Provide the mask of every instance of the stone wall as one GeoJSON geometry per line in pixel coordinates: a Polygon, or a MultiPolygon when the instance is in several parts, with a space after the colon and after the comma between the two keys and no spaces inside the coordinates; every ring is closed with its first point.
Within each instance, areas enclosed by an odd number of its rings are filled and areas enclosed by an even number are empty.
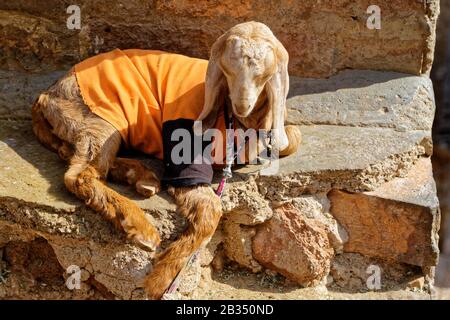
{"type": "Polygon", "coordinates": [[[219,35],[236,23],[255,19],[267,24],[286,47],[290,55],[290,73],[297,76],[316,77],[327,77],[345,68],[388,70],[416,74],[429,73],[432,64],[435,26],[438,12],[438,0],[380,0],[375,3],[381,8],[382,26],[381,30],[370,30],[365,26],[368,18],[367,8],[374,3],[370,0],[298,1],[247,0],[201,1],[154,0],[108,1],[107,5],[103,2],[92,0],[62,1],[17,0],[13,1],[1,0],[0,5],[0,68],[37,71],[56,69],[72,64],[90,55],[115,48],[147,48],[173,51],[208,59],[210,46],[219,35]],[[81,9],[81,30],[69,30],[66,26],[66,8],[71,4],[78,4],[81,9]]]}

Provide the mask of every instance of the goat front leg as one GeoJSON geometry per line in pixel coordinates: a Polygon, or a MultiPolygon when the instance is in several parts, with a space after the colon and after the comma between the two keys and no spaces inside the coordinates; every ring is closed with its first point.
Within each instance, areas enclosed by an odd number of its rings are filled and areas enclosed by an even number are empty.
{"type": "Polygon", "coordinates": [[[64,181],[68,190],[84,201],[90,207],[96,211],[104,214],[116,227],[125,231],[128,237],[143,247],[154,251],[160,242],[159,233],[152,223],[148,220],[144,212],[131,200],[119,194],[107,186],[104,181],[107,175],[109,168],[113,162],[121,141],[119,132],[103,120],[93,118],[90,123],[86,121],[87,128],[79,133],[75,143],[74,154],[70,160],[70,165],[64,176],[64,181]]]}
{"type": "Polygon", "coordinates": [[[160,238],[157,230],[145,216],[144,212],[135,204],[130,200],[107,187],[102,181],[97,169],[90,165],[88,165],[76,175],[72,174],[79,168],[72,166],[65,175],[65,183],[68,189],[81,199],[90,207],[96,211],[104,214],[119,229],[123,229],[126,233],[128,238],[132,239],[135,243],[143,247],[154,251],[158,246],[160,242],[160,238]]]}
{"type": "Polygon", "coordinates": [[[169,188],[169,193],[173,195],[179,211],[189,222],[187,230],[160,255],[152,271],[147,277],[144,282],[144,287],[149,298],[154,299],[160,299],[178,273],[185,265],[192,254],[199,249],[202,244],[212,236],[216,229],[222,214],[222,208],[220,198],[216,195],[211,187],[204,185],[200,185],[192,187],[169,188]]]}
{"type": "Polygon", "coordinates": [[[124,183],[135,186],[137,192],[144,196],[148,197],[152,196],[160,191],[160,181],[155,173],[149,169],[140,161],[135,159],[121,158],[116,158],[113,163],[112,167],[110,169],[109,174],[113,181],[124,183]]]}

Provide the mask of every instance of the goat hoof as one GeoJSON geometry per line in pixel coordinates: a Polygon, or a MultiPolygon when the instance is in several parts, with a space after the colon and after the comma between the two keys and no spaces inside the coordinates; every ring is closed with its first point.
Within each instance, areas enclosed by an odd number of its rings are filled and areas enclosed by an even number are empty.
{"type": "Polygon", "coordinates": [[[160,242],[159,236],[158,235],[157,239],[152,240],[146,239],[140,235],[137,236],[133,238],[134,242],[140,247],[145,250],[156,251],[156,250],[159,246],[160,242]]]}
{"type": "Polygon", "coordinates": [[[158,247],[161,241],[157,230],[151,223],[147,218],[143,218],[147,219],[138,223],[128,220],[122,220],[121,224],[124,230],[127,234],[129,239],[145,250],[155,251],[158,247]]]}
{"type": "Polygon", "coordinates": [[[136,191],[140,194],[146,197],[150,197],[154,195],[160,191],[160,185],[158,181],[138,181],[136,184],[136,191]]]}

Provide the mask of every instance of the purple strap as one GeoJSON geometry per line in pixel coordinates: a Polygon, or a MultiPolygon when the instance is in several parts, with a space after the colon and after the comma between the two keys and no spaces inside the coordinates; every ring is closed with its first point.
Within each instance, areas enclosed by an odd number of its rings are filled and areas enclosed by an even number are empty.
{"type": "Polygon", "coordinates": [[[226,179],[227,178],[223,177],[220,182],[218,187],[216,191],[216,196],[217,194],[220,198],[221,197],[226,183],[226,179]]]}

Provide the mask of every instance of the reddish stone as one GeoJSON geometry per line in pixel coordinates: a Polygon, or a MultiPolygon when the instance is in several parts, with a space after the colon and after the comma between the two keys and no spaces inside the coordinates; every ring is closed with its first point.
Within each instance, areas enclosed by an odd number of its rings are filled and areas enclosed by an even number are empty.
{"type": "Polygon", "coordinates": [[[328,239],[328,232],[326,226],[320,222],[314,219],[307,218],[297,209],[290,205],[286,205],[275,210],[272,219],[258,227],[257,235],[254,238],[252,248],[254,257],[259,263],[268,268],[276,271],[290,279],[304,286],[310,286],[318,284],[329,272],[330,262],[334,254],[334,252],[328,239]]]}

